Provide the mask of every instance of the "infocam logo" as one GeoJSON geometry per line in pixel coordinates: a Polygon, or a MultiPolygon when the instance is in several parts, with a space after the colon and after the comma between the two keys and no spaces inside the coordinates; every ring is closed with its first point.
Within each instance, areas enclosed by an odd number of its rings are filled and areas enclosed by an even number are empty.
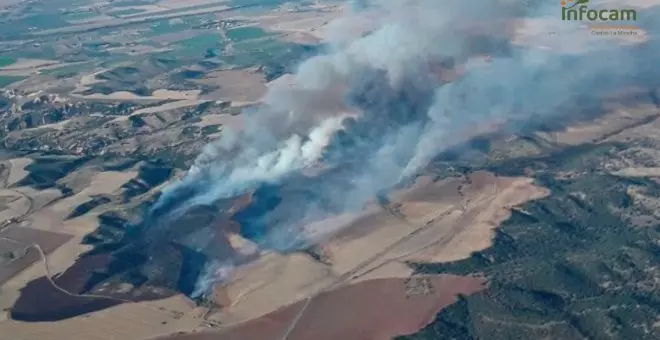
{"type": "Polygon", "coordinates": [[[589,0],[561,0],[562,12],[562,20],[576,20],[583,21],[581,20],[598,21],[633,21],[637,20],[637,15],[636,10],[632,9],[589,9],[588,6],[589,0]]]}

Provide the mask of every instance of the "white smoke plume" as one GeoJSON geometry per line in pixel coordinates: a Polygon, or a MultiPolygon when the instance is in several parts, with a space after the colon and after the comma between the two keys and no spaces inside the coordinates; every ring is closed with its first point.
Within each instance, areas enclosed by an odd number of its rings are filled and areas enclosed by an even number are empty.
{"type": "MultiPolygon", "coordinates": [[[[643,58],[636,56],[640,49],[609,41],[584,40],[583,51],[577,54],[563,53],[562,45],[575,45],[575,39],[583,39],[589,32],[570,22],[559,22],[572,33],[548,40],[552,32],[538,36],[537,45],[552,43],[554,48],[515,47],[509,44],[515,32],[523,32],[529,27],[518,19],[524,16],[560,21],[560,4],[543,1],[466,0],[460,1],[416,0],[374,0],[357,2],[356,9],[327,26],[327,52],[303,62],[295,76],[294,86],[274,86],[265,97],[262,107],[244,113],[245,125],[241,131],[226,132],[222,138],[206,147],[185,178],[165,190],[148,218],[175,218],[191,207],[253,191],[268,183],[286,187],[299,172],[320,162],[336,169],[310,181],[317,199],[305,197],[283,202],[270,213],[250,221],[268,224],[268,229],[257,242],[261,245],[281,249],[294,248],[302,242],[296,224],[319,217],[358,210],[381,191],[392,187],[408,176],[412,176],[438,153],[468,137],[478,125],[498,121],[510,121],[555,115],[579,97],[597,98],[600,94],[637,81],[650,70],[638,62],[658,57],[657,48],[646,48],[643,58]],[[490,54],[490,63],[476,57],[481,54],[490,54]]],[[[226,265],[210,264],[207,272],[216,273],[218,267],[226,277],[226,265]]],[[[204,277],[198,283],[201,292],[215,280],[204,277]]]]}

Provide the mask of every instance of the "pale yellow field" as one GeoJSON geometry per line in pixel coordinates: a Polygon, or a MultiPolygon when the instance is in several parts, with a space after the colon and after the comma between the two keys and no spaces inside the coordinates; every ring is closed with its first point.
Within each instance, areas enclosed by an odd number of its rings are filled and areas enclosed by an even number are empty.
{"type": "Polygon", "coordinates": [[[5,340],[104,340],[129,339],[145,339],[180,331],[189,331],[199,326],[204,309],[196,309],[185,297],[176,296],[171,298],[159,301],[129,304],[125,304],[107,309],[94,313],[52,323],[24,323],[11,320],[0,322],[0,339],[5,340]]]}
{"type": "Polygon", "coordinates": [[[16,183],[25,177],[29,173],[25,169],[25,167],[31,164],[33,160],[29,158],[16,158],[10,160],[11,171],[5,184],[6,186],[10,186],[16,183]]]}
{"type": "MultiPolygon", "coordinates": [[[[398,194],[391,207],[372,207],[359,214],[333,220],[330,224],[342,229],[322,244],[331,264],[327,265],[301,254],[291,255],[266,254],[257,261],[239,268],[224,289],[232,306],[222,310],[209,318],[226,325],[239,323],[264,314],[324,290],[343,285],[375,278],[396,277],[408,277],[412,271],[404,262],[410,260],[426,262],[439,262],[452,261],[469,257],[471,253],[491,246],[495,228],[507,218],[511,207],[547,195],[548,191],[533,185],[530,179],[497,177],[488,173],[476,173],[467,178],[456,178],[434,183],[422,178],[420,184],[398,194]]],[[[319,222],[313,228],[323,224],[319,222]]]]}

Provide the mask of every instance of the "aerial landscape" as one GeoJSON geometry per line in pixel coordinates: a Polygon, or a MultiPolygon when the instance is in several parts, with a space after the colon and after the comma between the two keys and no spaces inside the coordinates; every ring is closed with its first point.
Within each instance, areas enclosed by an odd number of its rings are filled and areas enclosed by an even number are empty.
{"type": "Polygon", "coordinates": [[[659,2],[650,0],[605,1],[473,0],[0,0],[0,340],[227,340],[660,339],[660,83],[659,2]],[[588,14],[606,12],[627,14],[608,21],[588,14]]]}

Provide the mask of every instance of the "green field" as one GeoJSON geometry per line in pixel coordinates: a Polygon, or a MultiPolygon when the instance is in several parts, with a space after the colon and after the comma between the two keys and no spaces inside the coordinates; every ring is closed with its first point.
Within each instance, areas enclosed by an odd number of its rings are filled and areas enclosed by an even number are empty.
{"type": "Polygon", "coordinates": [[[25,77],[15,76],[0,76],[0,89],[15,82],[22,80],[25,77]]]}
{"type": "Polygon", "coordinates": [[[267,38],[269,39],[250,40],[246,40],[239,42],[235,43],[233,46],[237,51],[246,52],[260,51],[271,52],[281,51],[289,48],[291,44],[283,41],[276,38],[267,38]]]}
{"type": "Polygon", "coordinates": [[[270,35],[262,29],[258,27],[237,27],[239,28],[234,28],[227,31],[227,37],[233,41],[239,41],[255,39],[262,38],[270,35]]]}
{"type": "Polygon", "coordinates": [[[201,56],[203,57],[208,49],[217,49],[222,48],[221,38],[218,34],[206,33],[197,36],[193,38],[183,40],[175,42],[172,46],[176,48],[176,53],[185,56],[201,56]]]}
{"type": "Polygon", "coordinates": [[[61,15],[47,14],[35,14],[37,15],[30,16],[26,18],[20,19],[20,24],[21,24],[27,27],[35,27],[39,29],[50,29],[62,27],[69,26],[69,24],[61,15]]]}
{"type": "Polygon", "coordinates": [[[64,15],[64,19],[68,21],[74,21],[87,19],[99,16],[99,14],[95,12],[79,12],[75,13],[71,13],[64,15]]]}
{"type": "Polygon", "coordinates": [[[30,46],[18,51],[19,50],[8,52],[5,57],[11,59],[25,58],[44,59],[55,59],[58,57],[57,52],[54,47],[46,45],[35,47],[30,46]]]}
{"type": "Polygon", "coordinates": [[[175,42],[177,43],[175,44],[185,48],[190,48],[195,49],[211,47],[216,46],[220,44],[220,36],[216,34],[202,34],[192,38],[188,39],[175,42]]]}
{"type": "Polygon", "coordinates": [[[243,41],[233,45],[234,49],[232,55],[225,55],[221,57],[222,61],[236,67],[249,67],[255,65],[259,65],[263,66],[267,80],[271,80],[285,73],[293,72],[298,63],[307,56],[315,53],[313,47],[286,42],[279,39],[274,35],[268,38],[243,41]]]}
{"type": "Polygon", "coordinates": [[[11,57],[0,56],[0,68],[3,67],[5,67],[11,65],[16,62],[16,59],[11,57]]]}
{"type": "Polygon", "coordinates": [[[0,37],[6,38],[11,37],[16,38],[27,34],[36,29],[49,29],[70,26],[69,22],[63,19],[63,16],[59,14],[54,15],[50,14],[36,14],[25,18],[4,20],[0,21],[0,37]]]}
{"type": "Polygon", "coordinates": [[[73,77],[79,74],[84,72],[89,71],[93,68],[94,63],[85,63],[81,64],[78,64],[60,67],[51,69],[41,70],[39,74],[46,75],[50,75],[56,78],[60,79],[73,77]]]}

